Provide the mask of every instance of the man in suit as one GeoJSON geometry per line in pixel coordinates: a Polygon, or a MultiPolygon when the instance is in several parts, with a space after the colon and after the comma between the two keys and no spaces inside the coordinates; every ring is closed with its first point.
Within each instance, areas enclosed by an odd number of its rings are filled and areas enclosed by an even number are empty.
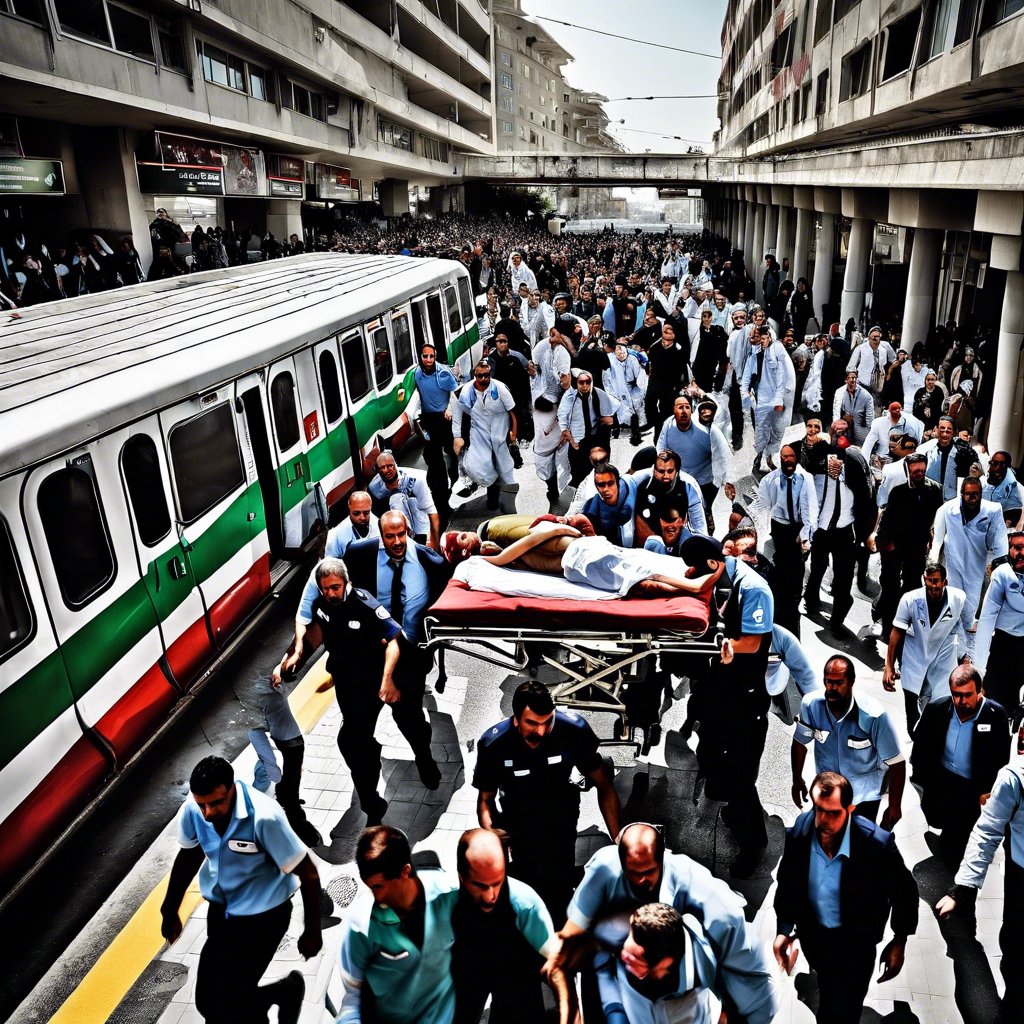
{"type": "MultiPolygon", "coordinates": [[[[390,511],[381,516],[379,521],[380,537],[358,541],[347,548],[346,559],[352,584],[376,598],[402,630],[399,640],[401,656],[394,673],[396,692],[388,703],[406,702],[413,707],[422,706],[426,677],[433,659],[417,646],[424,638],[424,620],[426,612],[443,591],[450,577],[450,568],[442,555],[410,538],[408,522],[402,512],[390,511]]],[[[429,789],[436,789],[442,778],[430,752],[431,730],[429,721],[424,719],[422,730],[411,743],[422,783],[429,789]]]]}
{"type": "Polygon", "coordinates": [[[778,922],[773,949],[779,966],[788,974],[796,963],[799,939],[811,967],[817,974],[820,1000],[815,1019],[826,1024],[858,1024],[875,962],[876,949],[890,918],[894,935],[880,953],[882,983],[896,976],[903,967],[907,937],[916,931],[918,919],[918,889],[899,852],[893,836],[862,817],[853,815],[853,789],[849,781],[837,773],[823,772],[811,783],[813,810],[800,815],[787,833],[774,904],[778,922]]]}
{"type": "Polygon", "coordinates": [[[973,665],[966,663],[955,668],[949,678],[950,698],[926,705],[917,728],[911,760],[914,782],[923,788],[922,809],[929,824],[942,830],[940,845],[943,858],[957,865],[963,855],[970,832],[980,815],[982,799],[990,794],[997,772],[1009,760],[1008,715],[1001,705],[985,696],[981,674],[973,665]]]}

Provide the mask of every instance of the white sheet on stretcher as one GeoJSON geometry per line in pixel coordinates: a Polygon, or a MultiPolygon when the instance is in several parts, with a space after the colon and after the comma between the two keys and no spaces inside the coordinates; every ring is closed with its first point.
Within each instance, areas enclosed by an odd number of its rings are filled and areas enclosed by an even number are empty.
{"type": "Polygon", "coordinates": [[[521,597],[562,600],[605,601],[618,599],[619,594],[584,585],[568,582],[562,577],[496,566],[479,557],[471,557],[457,567],[453,576],[474,590],[521,597]]]}

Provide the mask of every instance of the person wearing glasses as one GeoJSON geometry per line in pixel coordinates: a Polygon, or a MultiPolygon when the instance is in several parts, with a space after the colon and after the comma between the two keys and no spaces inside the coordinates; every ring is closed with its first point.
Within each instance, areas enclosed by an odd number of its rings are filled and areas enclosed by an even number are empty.
{"type": "Polygon", "coordinates": [[[514,462],[508,446],[517,440],[517,423],[514,398],[508,388],[501,382],[493,380],[490,363],[482,359],[473,369],[473,383],[462,390],[458,400],[461,414],[453,418],[454,450],[458,456],[466,449],[463,465],[464,472],[474,483],[487,489],[487,505],[492,511],[498,508],[501,489],[514,487],[514,462]],[[470,443],[467,450],[466,442],[462,435],[464,419],[468,415],[470,423],[470,443]]]}
{"type": "Polygon", "coordinates": [[[996,502],[1002,507],[1004,520],[1009,529],[1020,529],[1024,524],[1024,488],[1018,481],[1011,467],[1012,458],[1009,452],[1001,450],[992,454],[988,466],[988,472],[982,495],[983,500],[996,502]]]}

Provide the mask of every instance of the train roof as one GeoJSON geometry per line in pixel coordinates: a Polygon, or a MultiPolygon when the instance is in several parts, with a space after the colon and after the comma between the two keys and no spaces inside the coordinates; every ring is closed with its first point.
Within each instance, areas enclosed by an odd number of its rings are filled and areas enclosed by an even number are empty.
{"type": "Polygon", "coordinates": [[[0,322],[0,476],[73,448],[151,412],[191,397],[321,339],[342,326],[358,323],[420,293],[462,267],[450,261],[370,254],[313,253],[241,267],[200,273],[27,308],[0,322]]]}

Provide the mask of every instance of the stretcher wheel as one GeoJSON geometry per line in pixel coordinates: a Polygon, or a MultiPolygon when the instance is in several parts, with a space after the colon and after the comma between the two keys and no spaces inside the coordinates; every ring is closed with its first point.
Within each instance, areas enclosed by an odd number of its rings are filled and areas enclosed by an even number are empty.
{"type": "Polygon", "coordinates": [[[616,720],[615,731],[615,738],[618,740],[630,740],[632,735],[632,727],[625,716],[621,716],[616,720]]]}

